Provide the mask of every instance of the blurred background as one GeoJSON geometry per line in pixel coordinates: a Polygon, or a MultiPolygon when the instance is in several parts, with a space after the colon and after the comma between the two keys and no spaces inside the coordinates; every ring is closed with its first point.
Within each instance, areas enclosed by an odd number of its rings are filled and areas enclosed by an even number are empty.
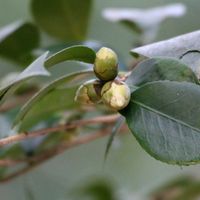
{"type": "MultiPolygon", "coordinates": [[[[156,160],[148,155],[139,145],[130,133],[122,136],[118,136],[115,141],[105,165],[103,159],[107,138],[96,141],[89,144],[70,149],[63,154],[43,164],[32,171],[8,183],[0,185],[0,192],[2,200],[17,200],[15,199],[25,200],[29,199],[46,200],[83,199],[78,197],[73,197],[75,192],[80,191],[89,184],[94,182],[99,186],[108,184],[108,188],[110,188],[120,197],[125,200],[144,199],[147,194],[169,181],[178,177],[189,175],[200,177],[200,169],[199,165],[186,167],[171,166],[156,160]]],[[[130,61],[131,57],[128,52],[138,40],[138,35],[118,23],[112,23],[104,19],[101,14],[103,9],[112,7],[123,8],[149,8],[164,5],[175,2],[172,0],[153,0],[149,1],[145,0],[96,0],[93,5],[92,16],[90,21],[89,38],[100,41],[114,48],[121,56],[127,65],[130,61]]],[[[167,19],[161,26],[155,41],[161,40],[196,30],[200,28],[199,16],[200,8],[200,1],[196,0],[185,1],[177,1],[183,3],[187,6],[187,12],[182,18],[167,19]]],[[[32,21],[30,10],[30,4],[29,0],[0,0],[0,27],[21,19],[32,21]]],[[[17,67],[12,63],[0,58],[0,63],[1,71],[0,76],[4,76],[8,72],[17,67]]],[[[44,34],[43,39],[42,46],[49,46],[55,44],[55,40],[44,34]]],[[[60,73],[64,73],[61,68],[60,73]]],[[[114,196],[109,198],[114,200],[114,196]]],[[[103,197],[101,199],[107,199],[103,197]]]]}

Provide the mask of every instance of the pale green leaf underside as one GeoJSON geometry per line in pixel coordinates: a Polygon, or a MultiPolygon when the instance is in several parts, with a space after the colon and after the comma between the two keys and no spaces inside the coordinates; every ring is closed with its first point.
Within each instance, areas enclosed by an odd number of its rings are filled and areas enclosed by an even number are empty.
{"type": "Polygon", "coordinates": [[[198,163],[200,160],[200,103],[200,87],[194,84],[188,83],[182,83],[166,81],[155,82],[149,83],[132,93],[131,101],[127,108],[122,111],[122,113],[126,118],[129,127],[140,144],[148,153],[157,159],[171,164],[188,165],[198,163]]]}
{"type": "Polygon", "coordinates": [[[29,127],[24,124],[31,122],[31,126],[34,124],[54,115],[55,113],[59,111],[63,111],[66,109],[72,109],[76,106],[77,106],[75,102],[74,101],[75,91],[76,91],[74,87],[81,84],[89,78],[93,77],[93,71],[85,70],[86,71],[75,72],[77,73],[68,74],[54,81],[45,87],[43,88],[32,97],[22,108],[15,120],[14,125],[21,123],[21,127],[29,127]]]}
{"type": "MultiPolygon", "coordinates": [[[[185,53],[188,51],[195,50],[200,50],[200,39],[199,41],[200,35],[200,30],[193,32],[182,35],[166,40],[154,43],[140,47],[132,49],[131,52],[133,56],[138,57],[139,55],[144,56],[149,58],[161,56],[173,57],[174,58],[179,58],[185,53]]],[[[182,59],[186,65],[187,64],[196,73],[198,77],[200,77],[199,68],[200,58],[200,54],[198,53],[191,52],[183,57],[182,59]]]]}
{"type": "Polygon", "coordinates": [[[87,63],[92,64],[94,63],[96,57],[96,53],[90,48],[86,46],[78,45],[77,46],[73,46],[62,50],[51,56],[45,61],[45,65],[46,67],[50,67],[59,63],[66,61],[78,61],[87,63]]]}
{"type": "Polygon", "coordinates": [[[166,19],[169,18],[175,18],[180,17],[184,15],[186,11],[186,8],[184,4],[178,3],[174,3],[176,4],[171,4],[163,6],[148,9],[122,8],[106,8],[103,12],[102,14],[104,18],[112,22],[120,22],[122,23],[133,30],[139,33],[144,34],[144,38],[145,42],[148,42],[154,40],[157,33],[159,25],[166,19]]]}
{"type": "Polygon", "coordinates": [[[14,80],[9,83],[5,85],[0,85],[0,104],[4,102],[3,101],[6,97],[10,95],[23,83],[31,78],[42,76],[48,76],[50,75],[48,71],[45,69],[44,64],[45,60],[47,56],[48,52],[45,53],[37,59],[23,71],[17,76],[16,77],[14,80]]]}

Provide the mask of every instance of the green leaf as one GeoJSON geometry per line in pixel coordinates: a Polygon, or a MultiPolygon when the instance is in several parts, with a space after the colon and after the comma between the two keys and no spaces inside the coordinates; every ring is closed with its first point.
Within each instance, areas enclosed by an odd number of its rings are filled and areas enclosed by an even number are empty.
{"type": "Polygon", "coordinates": [[[52,0],[32,0],[32,12],[35,20],[42,29],[52,36],[56,37],[64,41],[81,41],[86,39],[87,32],[92,4],[92,0],[56,0],[58,1],[52,0]]]}
{"type": "Polygon", "coordinates": [[[133,70],[131,74],[126,81],[130,88],[134,85],[136,86],[140,86],[148,82],[151,82],[161,80],[167,80],[180,82],[187,81],[185,82],[190,82],[198,84],[199,83],[198,79],[192,70],[185,65],[185,64],[178,60],[170,58],[166,58],[162,57],[164,58],[154,58],[148,59],[138,64],[133,70]]]}
{"type": "Polygon", "coordinates": [[[134,135],[143,148],[151,155],[155,158],[164,162],[171,164],[186,165],[195,164],[200,161],[200,104],[200,86],[193,84],[184,82],[184,83],[165,81],[159,81],[146,84],[134,92],[132,94],[130,104],[121,112],[126,118],[127,124],[134,135]]]}
{"type": "Polygon", "coordinates": [[[22,72],[18,75],[12,80],[10,82],[0,86],[0,104],[3,103],[4,99],[10,95],[23,83],[31,78],[37,77],[40,76],[48,76],[50,75],[48,71],[44,68],[44,63],[47,56],[48,52],[45,53],[37,59],[22,72]]]}
{"type": "Polygon", "coordinates": [[[54,81],[45,87],[43,88],[30,99],[23,107],[17,117],[14,123],[14,125],[21,123],[20,124],[21,130],[26,130],[41,121],[48,118],[53,116],[54,115],[59,111],[63,111],[67,109],[72,109],[76,107],[77,105],[74,101],[75,93],[77,88],[76,86],[81,84],[88,79],[88,78],[93,77],[93,71],[82,71],[78,72],[66,75],[54,81]]]}
{"type": "Polygon", "coordinates": [[[4,138],[10,136],[14,134],[14,131],[11,130],[10,124],[11,120],[8,116],[4,115],[0,115],[0,138],[4,138]]]}
{"type": "Polygon", "coordinates": [[[69,61],[73,60],[74,61],[78,61],[93,64],[95,60],[96,56],[96,54],[91,48],[84,46],[78,45],[76,46],[72,46],[68,48],[62,50],[51,56],[45,61],[45,65],[46,67],[50,67],[57,64],[65,61],[69,61]]]}
{"type": "Polygon", "coordinates": [[[117,200],[120,198],[117,198],[115,192],[115,188],[113,184],[110,180],[106,179],[102,179],[95,178],[95,179],[91,181],[90,179],[88,182],[88,179],[85,180],[83,185],[81,186],[76,187],[70,191],[69,195],[71,200],[76,200],[80,199],[85,200],[117,200]]]}
{"type": "Polygon", "coordinates": [[[104,10],[102,14],[104,18],[112,22],[118,22],[122,23],[135,32],[139,33],[139,34],[143,33],[143,37],[144,43],[147,43],[155,39],[156,36],[160,25],[165,19],[170,18],[180,17],[184,15],[187,8],[183,5],[185,4],[177,3],[176,4],[172,4],[165,6],[147,9],[124,8],[108,8],[104,10]]]}
{"type": "Polygon", "coordinates": [[[0,55],[6,58],[19,63],[19,64],[26,65],[33,61],[33,55],[31,54],[32,50],[38,47],[39,45],[39,33],[37,27],[30,23],[20,22],[15,22],[0,29],[0,55]]]}
{"type": "Polygon", "coordinates": [[[190,50],[198,50],[200,49],[200,30],[198,31],[192,32],[187,34],[176,37],[166,40],[147,45],[137,48],[131,50],[131,54],[135,57],[138,58],[138,56],[144,56],[148,58],[157,57],[168,57],[177,58],[177,59],[181,58],[183,62],[187,65],[196,73],[198,78],[200,77],[200,68],[199,70],[200,55],[198,51],[195,52],[190,50]],[[186,52],[187,52],[190,51],[192,52],[189,53],[182,57],[186,52]]]}
{"type": "Polygon", "coordinates": [[[0,159],[13,159],[17,160],[18,159],[22,159],[26,158],[26,154],[24,150],[20,144],[20,143],[16,144],[15,144],[3,147],[2,149],[1,147],[0,155],[0,159]]]}
{"type": "Polygon", "coordinates": [[[125,121],[125,119],[122,115],[117,121],[114,127],[113,128],[108,140],[106,146],[106,148],[104,156],[104,158],[105,162],[107,158],[111,147],[113,143],[115,136],[119,133],[120,129],[124,123],[125,121]]]}

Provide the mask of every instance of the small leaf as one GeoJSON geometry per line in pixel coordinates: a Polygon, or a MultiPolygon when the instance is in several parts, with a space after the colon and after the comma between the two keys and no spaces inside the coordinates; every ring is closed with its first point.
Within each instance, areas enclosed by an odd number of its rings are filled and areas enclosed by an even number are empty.
{"type": "Polygon", "coordinates": [[[40,51],[50,51],[50,53],[55,54],[53,53],[57,53],[57,52],[70,47],[72,46],[76,46],[80,45],[81,46],[85,46],[90,48],[96,52],[97,51],[102,47],[107,45],[99,41],[93,40],[86,40],[81,42],[79,41],[78,41],[67,43],[60,43],[52,45],[46,47],[42,47],[44,48],[40,49],[40,51]]]}
{"type": "Polygon", "coordinates": [[[121,116],[117,121],[114,127],[113,128],[108,140],[106,147],[105,155],[104,156],[104,160],[106,160],[108,156],[110,149],[114,140],[114,137],[119,133],[120,129],[124,123],[125,122],[125,118],[121,116]]]}
{"type": "Polygon", "coordinates": [[[165,81],[159,81],[146,84],[134,92],[132,94],[130,104],[122,112],[126,119],[128,126],[142,147],[152,156],[157,159],[170,164],[186,165],[195,164],[200,162],[200,103],[200,86],[193,84],[184,82],[184,83],[165,81]]]}
{"type": "Polygon", "coordinates": [[[3,101],[6,97],[10,95],[25,81],[30,79],[31,78],[41,76],[48,76],[50,75],[48,71],[44,68],[44,64],[46,57],[48,53],[47,51],[46,53],[45,53],[37,59],[15,78],[11,81],[5,85],[1,85],[0,88],[0,104],[4,102],[3,101]]]}
{"type": "Polygon", "coordinates": [[[33,61],[33,56],[31,53],[31,51],[39,46],[39,39],[40,41],[38,29],[33,24],[29,23],[19,22],[15,22],[0,29],[0,55],[4,57],[12,60],[19,63],[19,64],[26,65],[33,61]]]}
{"type": "Polygon", "coordinates": [[[58,1],[52,0],[32,0],[32,12],[35,20],[41,28],[49,34],[60,39],[64,41],[81,41],[86,38],[89,20],[92,4],[92,0],[56,0],[58,1]]]}
{"type": "Polygon", "coordinates": [[[73,108],[78,105],[74,102],[74,98],[76,90],[76,86],[79,85],[88,79],[88,78],[93,77],[93,71],[82,71],[78,72],[66,75],[54,81],[45,87],[43,88],[30,99],[23,107],[17,117],[14,123],[14,125],[15,125],[21,122],[21,130],[24,129],[24,130],[43,120],[48,118],[55,114],[56,112],[65,110],[66,109],[73,109],[73,108]]]}
{"type": "Polygon", "coordinates": [[[78,61],[93,64],[95,60],[96,56],[96,54],[91,48],[84,46],[79,45],[75,46],[72,46],[68,48],[62,50],[55,54],[51,56],[45,61],[45,65],[46,67],[50,67],[54,65],[65,61],[69,61],[73,60],[74,61],[78,61]]]}
{"type": "MultiPolygon", "coordinates": [[[[200,35],[200,30],[198,31],[193,32],[166,40],[147,45],[131,50],[131,53],[134,57],[143,56],[150,58],[155,57],[160,57],[158,56],[165,57],[170,57],[179,59],[180,58],[187,52],[193,50],[200,50],[200,39],[199,41],[200,35]]],[[[185,55],[182,59],[182,61],[187,65],[197,74],[198,78],[200,77],[200,54],[197,52],[192,52],[185,55]]]]}
{"type": "Polygon", "coordinates": [[[165,6],[148,9],[121,8],[108,8],[104,10],[102,14],[104,18],[112,22],[118,22],[122,23],[128,27],[135,32],[139,33],[143,33],[144,39],[146,43],[150,42],[150,41],[154,40],[159,28],[159,25],[166,19],[172,17],[180,17],[184,15],[186,11],[186,7],[183,4],[179,3],[175,3],[177,4],[173,4],[165,6]]]}
{"type": "Polygon", "coordinates": [[[166,58],[162,57],[164,58],[154,58],[148,59],[138,64],[133,70],[131,74],[126,81],[130,88],[134,85],[136,86],[140,86],[148,82],[151,82],[161,80],[167,80],[180,82],[187,81],[185,82],[190,82],[198,84],[199,83],[198,79],[192,70],[189,68],[183,63],[178,60],[171,58],[166,58]]]}

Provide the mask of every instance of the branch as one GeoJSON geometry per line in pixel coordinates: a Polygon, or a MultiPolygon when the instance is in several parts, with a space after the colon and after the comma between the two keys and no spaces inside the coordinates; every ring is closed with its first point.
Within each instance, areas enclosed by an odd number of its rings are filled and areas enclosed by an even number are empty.
{"type": "Polygon", "coordinates": [[[42,129],[35,131],[27,133],[27,132],[20,133],[16,135],[11,136],[1,139],[0,140],[0,147],[16,142],[19,142],[27,139],[34,138],[40,136],[46,135],[50,133],[53,133],[58,131],[67,130],[75,128],[80,127],[91,124],[104,123],[108,124],[111,123],[115,122],[119,116],[118,114],[114,114],[116,115],[103,116],[97,117],[92,119],[80,120],[75,121],[68,124],[63,125],[59,125],[55,127],[48,128],[42,129]]]}
{"type": "Polygon", "coordinates": [[[70,141],[63,143],[60,145],[52,149],[46,151],[42,154],[29,159],[28,158],[29,165],[18,171],[11,174],[0,180],[0,182],[4,183],[17,177],[28,172],[33,169],[37,166],[48,160],[53,157],[62,153],[66,150],[77,146],[80,145],[88,143],[100,138],[104,137],[110,134],[112,129],[110,128],[105,128],[100,131],[93,133],[81,136],[78,137],[73,139],[70,141]]]}

